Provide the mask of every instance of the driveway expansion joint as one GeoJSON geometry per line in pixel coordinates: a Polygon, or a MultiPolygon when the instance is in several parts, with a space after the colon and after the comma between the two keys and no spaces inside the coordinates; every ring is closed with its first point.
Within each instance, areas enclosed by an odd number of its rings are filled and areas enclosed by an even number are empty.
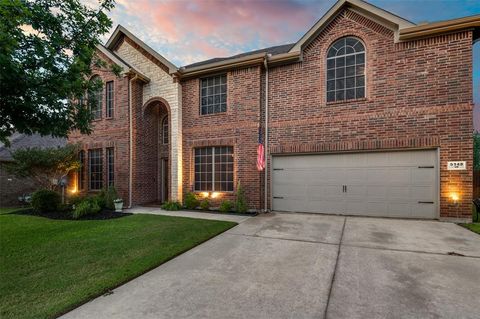
{"type": "Polygon", "coordinates": [[[255,234],[251,235],[246,234],[226,233],[224,234],[227,235],[231,235],[248,237],[261,238],[279,240],[308,243],[319,244],[333,245],[338,247],[339,243],[326,242],[322,241],[316,241],[299,239],[285,238],[266,236],[259,235],[255,234]]]}
{"type": "Polygon", "coordinates": [[[337,254],[333,273],[329,289],[326,306],[325,307],[324,318],[327,319],[328,314],[328,310],[330,302],[334,284],[339,262],[343,238],[347,220],[347,217],[344,217],[344,219],[340,238],[338,246],[337,254]]]}

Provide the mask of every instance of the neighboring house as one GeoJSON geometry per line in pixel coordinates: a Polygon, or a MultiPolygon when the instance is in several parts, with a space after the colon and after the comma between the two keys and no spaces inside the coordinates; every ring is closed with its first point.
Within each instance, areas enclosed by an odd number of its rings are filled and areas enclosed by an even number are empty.
{"type": "Polygon", "coordinates": [[[298,42],[224,58],[218,58],[178,68],[120,25],[99,53],[107,62],[123,67],[122,77],[117,77],[107,70],[96,70],[106,86],[99,94],[93,135],[72,134],[69,141],[84,144],[82,156],[85,166],[72,186],[85,191],[95,191],[114,184],[128,205],[181,199],[185,193],[192,191],[210,196],[214,207],[225,199],[234,199],[238,182],[243,185],[251,209],[380,216],[437,219],[470,219],[472,192],[472,45],[480,35],[480,16],[470,17],[421,25],[416,25],[387,11],[358,0],[340,0],[298,42]],[[266,173],[255,170],[260,129],[266,138],[267,164],[266,173]],[[465,161],[467,170],[449,170],[446,165],[452,161],[465,161]]]}
{"type": "Polygon", "coordinates": [[[5,165],[13,160],[12,155],[11,155],[15,150],[27,148],[42,148],[61,147],[66,145],[67,141],[65,138],[56,138],[49,136],[42,136],[37,134],[29,135],[15,133],[9,138],[10,144],[8,148],[2,143],[0,143],[0,207],[16,206],[22,204],[19,200],[19,197],[29,194],[41,187],[33,178],[20,178],[11,174],[5,169],[5,165]]]}

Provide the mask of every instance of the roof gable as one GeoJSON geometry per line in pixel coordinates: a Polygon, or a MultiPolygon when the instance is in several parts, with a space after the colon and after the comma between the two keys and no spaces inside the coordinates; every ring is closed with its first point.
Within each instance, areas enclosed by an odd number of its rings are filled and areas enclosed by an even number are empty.
{"type": "Polygon", "coordinates": [[[168,68],[170,74],[177,72],[178,68],[164,57],[150,47],[134,35],[124,27],[122,25],[118,25],[112,35],[107,42],[106,45],[107,48],[113,51],[118,43],[122,38],[122,36],[126,36],[135,43],[168,68]]]}
{"type": "Polygon", "coordinates": [[[413,27],[417,25],[394,14],[363,1],[359,0],[339,0],[336,4],[331,7],[322,18],[315,23],[312,27],[290,50],[290,52],[296,52],[300,51],[314,39],[343,9],[348,8],[394,31],[396,39],[398,39],[398,31],[403,28],[413,27]]]}

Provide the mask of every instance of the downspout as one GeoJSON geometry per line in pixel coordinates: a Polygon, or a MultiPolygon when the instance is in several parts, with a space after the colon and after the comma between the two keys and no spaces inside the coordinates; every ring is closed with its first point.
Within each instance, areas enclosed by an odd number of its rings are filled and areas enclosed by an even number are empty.
{"type": "Polygon", "coordinates": [[[128,93],[129,97],[129,205],[128,209],[132,207],[132,199],[133,177],[133,121],[132,116],[133,118],[133,112],[132,108],[133,104],[132,89],[132,84],[138,77],[138,75],[136,75],[131,79],[129,79],[128,93]]]}
{"type": "Polygon", "coordinates": [[[271,54],[266,54],[264,61],[265,71],[266,69],[265,80],[265,127],[264,152],[265,162],[264,175],[265,173],[264,182],[264,212],[268,212],[268,150],[268,123],[269,111],[268,107],[269,85],[269,75],[268,62],[268,58],[271,54]]]}

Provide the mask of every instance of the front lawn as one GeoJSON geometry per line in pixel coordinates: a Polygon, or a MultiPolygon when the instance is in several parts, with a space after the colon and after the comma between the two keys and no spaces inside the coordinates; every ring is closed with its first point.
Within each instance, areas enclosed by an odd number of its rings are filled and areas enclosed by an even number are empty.
{"type": "Polygon", "coordinates": [[[80,221],[62,220],[53,220],[35,216],[8,214],[2,209],[0,219],[0,318],[53,318],[151,269],[232,227],[237,224],[231,222],[204,220],[176,217],[148,215],[135,215],[109,220],[84,220],[80,221]]]}

